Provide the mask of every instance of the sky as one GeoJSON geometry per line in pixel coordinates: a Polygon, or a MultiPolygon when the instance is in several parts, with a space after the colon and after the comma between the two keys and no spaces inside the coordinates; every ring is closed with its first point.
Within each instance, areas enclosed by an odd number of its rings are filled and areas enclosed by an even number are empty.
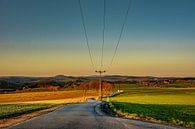
{"type": "MultiPolygon", "coordinates": [[[[129,0],[106,0],[105,36],[105,40],[103,66],[100,65],[101,59],[103,16],[103,0],[81,0],[85,21],[88,38],[93,60],[95,65],[95,69],[99,69],[106,70],[108,74],[132,75],[147,76],[195,76],[195,0],[132,0],[131,6],[120,43],[113,63],[108,70],[108,67],[114,52],[120,32],[129,0]]],[[[92,69],[85,39],[79,7],[78,0],[0,0],[0,76],[18,75],[27,76],[51,76],[59,74],[80,76],[81,75],[95,75],[94,69],[92,69]]]]}

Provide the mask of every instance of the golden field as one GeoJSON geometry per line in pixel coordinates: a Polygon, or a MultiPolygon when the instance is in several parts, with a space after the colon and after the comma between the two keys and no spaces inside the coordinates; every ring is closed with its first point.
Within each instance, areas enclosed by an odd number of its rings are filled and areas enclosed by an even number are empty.
{"type": "MultiPolygon", "coordinates": [[[[83,91],[81,90],[77,90],[73,91],[60,91],[42,92],[35,92],[19,93],[1,94],[0,95],[0,104],[17,103],[65,103],[78,102],[83,101],[83,91]]],[[[97,97],[98,94],[94,91],[89,91],[86,93],[86,97],[97,97]]]]}

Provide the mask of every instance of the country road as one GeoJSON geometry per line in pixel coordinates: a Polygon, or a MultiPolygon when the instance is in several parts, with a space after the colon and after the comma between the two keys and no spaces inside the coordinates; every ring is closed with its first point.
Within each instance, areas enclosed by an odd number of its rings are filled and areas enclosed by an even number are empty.
{"type": "Polygon", "coordinates": [[[103,114],[100,110],[98,106],[98,102],[94,100],[90,100],[89,102],[83,103],[75,104],[64,106],[52,112],[36,117],[32,119],[11,127],[8,129],[178,129],[178,127],[166,126],[167,125],[155,124],[153,123],[134,120],[125,119],[114,117],[107,116],[103,114]]]}

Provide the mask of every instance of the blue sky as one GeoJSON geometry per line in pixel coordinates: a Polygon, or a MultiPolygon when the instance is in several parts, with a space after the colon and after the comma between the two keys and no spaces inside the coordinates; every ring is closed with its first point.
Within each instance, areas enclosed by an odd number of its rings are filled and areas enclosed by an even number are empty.
{"type": "MultiPolygon", "coordinates": [[[[81,75],[89,75],[94,73],[91,68],[83,31],[79,9],[78,0],[16,0],[0,0],[0,57],[2,61],[0,63],[0,75],[50,75],[58,74],[81,75]]],[[[195,0],[132,0],[132,4],[118,51],[112,67],[108,74],[144,75],[167,76],[195,76],[195,70],[193,70],[195,63],[195,0]]],[[[98,70],[100,63],[102,36],[103,0],[81,0],[86,22],[86,26],[94,61],[98,70]]],[[[110,61],[118,38],[126,9],[128,4],[128,0],[106,0],[106,20],[104,68],[106,68],[110,61]]]]}

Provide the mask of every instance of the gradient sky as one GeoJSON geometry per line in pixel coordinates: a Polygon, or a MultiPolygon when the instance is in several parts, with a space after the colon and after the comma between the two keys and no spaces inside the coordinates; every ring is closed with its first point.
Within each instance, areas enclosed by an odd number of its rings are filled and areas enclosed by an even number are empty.
{"type": "MultiPolygon", "coordinates": [[[[91,67],[80,16],[78,0],[0,0],[0,76],[7,75],[53,76],[57,74],[74,75],[91,75],[95,74],[91,67]]],[[[167,76],[195,76],[195,0],[132,0],[132,4],[118,51],[112,67],[106,74],[140,75],[167,76]]],[[[103,0],[81,0],[86,21],[86,26],[93,58],[93,59],[98,70],[100,65],[102,38],[103,0]]],[[[111,60],[124,17],[128,2],[128,0],[106,0],[106,15],[105,48],[104,67],[106,68],[111,60]]]]}

